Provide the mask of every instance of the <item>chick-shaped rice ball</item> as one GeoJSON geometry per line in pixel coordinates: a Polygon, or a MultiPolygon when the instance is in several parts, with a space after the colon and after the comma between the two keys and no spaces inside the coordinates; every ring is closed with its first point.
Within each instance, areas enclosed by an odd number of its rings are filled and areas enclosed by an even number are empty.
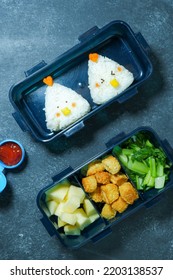
{"type": "Polygon", "coordinates": [[[98,104],[102,104],[115,97],[122,92],[131,85],[134,80],[134,77],[132,73],[123,66],[109,58],[105,56],[100,55],[96,53],[92,53],[89,55],[88,68],[88,75],[89,87],[92,99],[93,99],[94,103],[98,104]]]}
{"type": "Polygon", "coordinates": [[[87,100],[83,98],[83,97],[73,90],[57,83],[53,83],[53,85],[46,88],[45,97],[45,108],[46,124],[48,129],[52,131],[57,131],[62,130],[81,118],[90,111],[90,106],[87,100]]]}

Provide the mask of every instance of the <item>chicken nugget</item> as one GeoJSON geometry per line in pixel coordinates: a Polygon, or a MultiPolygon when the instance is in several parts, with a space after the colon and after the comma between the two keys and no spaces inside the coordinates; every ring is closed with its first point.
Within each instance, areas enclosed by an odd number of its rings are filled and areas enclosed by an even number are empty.
{"type": "Polygon", "coordinates": [[[116,215],[116,211],[113,209],[112,208],[109,204],[105,204],[102,209],[101,214],[102,217],[109,220],[110,219],[114,218],[116,215]]]}
{"type": "Polygon", "coordinates": [[[84,178],[82,178],[82,184],[86,192],[91,193],[96,190],[97,186],[97,182],[95,177],[96,176],[92,175],[84,178]]]}
{"type": "Polygon", "coordinates": [[[119,191],[121,196],[123,200],[129,204],[133,204],[135,200],[139,198],[138,192],[137,191],[132,185],[130,182],[126,182],[124,183],[120,186],[119,187],[119,191]]]}
{"type": "Polygon", "coordinates": [[[103,162],[95,162],[97,163],[93,163],[89,164],[89,166],[87,172],[87,176],[93,175],[98,172],[104,171],[104,169],[105,169],[103,164],[101,163],[103,162]]]}
{"type": "Polygon", "coordinates": [[[121,168],[121,166],[119,162],[114,156],[111,155],[102,160],[102,163],[105,169],[112,174],[115,174],[119,172],[121,168]]]}
{"type": "Polygon", "coordinates": [[[121,213],[125,211],[127,209],[128,205],[122,198],[120,195],[119,198],[111,204],[111,207],[118,212],[121,213]]]}
{"type": "Polygon", "coordinates": [[[97,182],[97,183],[105,185],[103,184],[106,184],[110,183],[110,174],[108,172],[104,171],[100,172],[97,172],[95,175],[97,182]]]}
{"type": "Polygon", "coordinates": [[[90,194],[91,199],[95,202],[98,203],[99,202],[103,202],[101,191],[101,188],[99,187],[97,187],[95,191],[91,193],[90,194]]]}
{"type": "Polygon", "coordinates": [[[128,177],[124,174],[123,173],[121,174],[117,173],[119,174],[111,175],[110,177],[110,181],[114,184],[118,185],[119,186],[124,183],[128,181],[128,177]]]}
{"type": "Polygon", "coordinates": [[[112,204],[114,201],[118,199],[119,195],[118,185],[117,187],[116,185],[109,183],[111,184],[102,185],[101,188],[101,193],[103,201],[108,204],[112,204]]]}

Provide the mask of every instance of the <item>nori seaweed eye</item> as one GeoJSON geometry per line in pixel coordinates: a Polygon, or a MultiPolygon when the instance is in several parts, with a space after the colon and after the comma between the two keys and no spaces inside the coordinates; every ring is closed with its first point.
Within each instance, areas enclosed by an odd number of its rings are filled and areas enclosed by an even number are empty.
{"type": "Polygon", "coordinates": [[[101,83],[102,83],[106,80],[103,79],[101,79],[101,83]]]}
{"type": "Polygon", "coordinates": [[[111,75],[115,75],[116,74],[112,71],[111,70],[111,75]]]}

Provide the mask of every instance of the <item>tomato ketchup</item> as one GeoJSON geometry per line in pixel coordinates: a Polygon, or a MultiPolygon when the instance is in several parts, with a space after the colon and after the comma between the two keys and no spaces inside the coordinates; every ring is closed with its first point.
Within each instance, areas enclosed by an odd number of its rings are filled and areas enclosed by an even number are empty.
{"type": "Polygon", "coordinates": [[[20,161],[22,157],[22,151],[19,145],[14,142],[6,142],[0,146],[0,160],[6,165],[11,166],[15,165],[20,162],[20,161]]]}

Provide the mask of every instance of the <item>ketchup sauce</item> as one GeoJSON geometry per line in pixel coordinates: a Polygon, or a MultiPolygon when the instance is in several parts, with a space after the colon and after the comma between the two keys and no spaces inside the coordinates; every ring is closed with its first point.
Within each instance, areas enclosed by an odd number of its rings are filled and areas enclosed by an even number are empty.
{"type": "Polygon", "coordinates": [[[20,161],[22,157],[22,151],[19,145],[14,142],[6,142],[0,146],[0,160],[6,165],[11,166],[15,165],[20,162],[20,161]]]}

